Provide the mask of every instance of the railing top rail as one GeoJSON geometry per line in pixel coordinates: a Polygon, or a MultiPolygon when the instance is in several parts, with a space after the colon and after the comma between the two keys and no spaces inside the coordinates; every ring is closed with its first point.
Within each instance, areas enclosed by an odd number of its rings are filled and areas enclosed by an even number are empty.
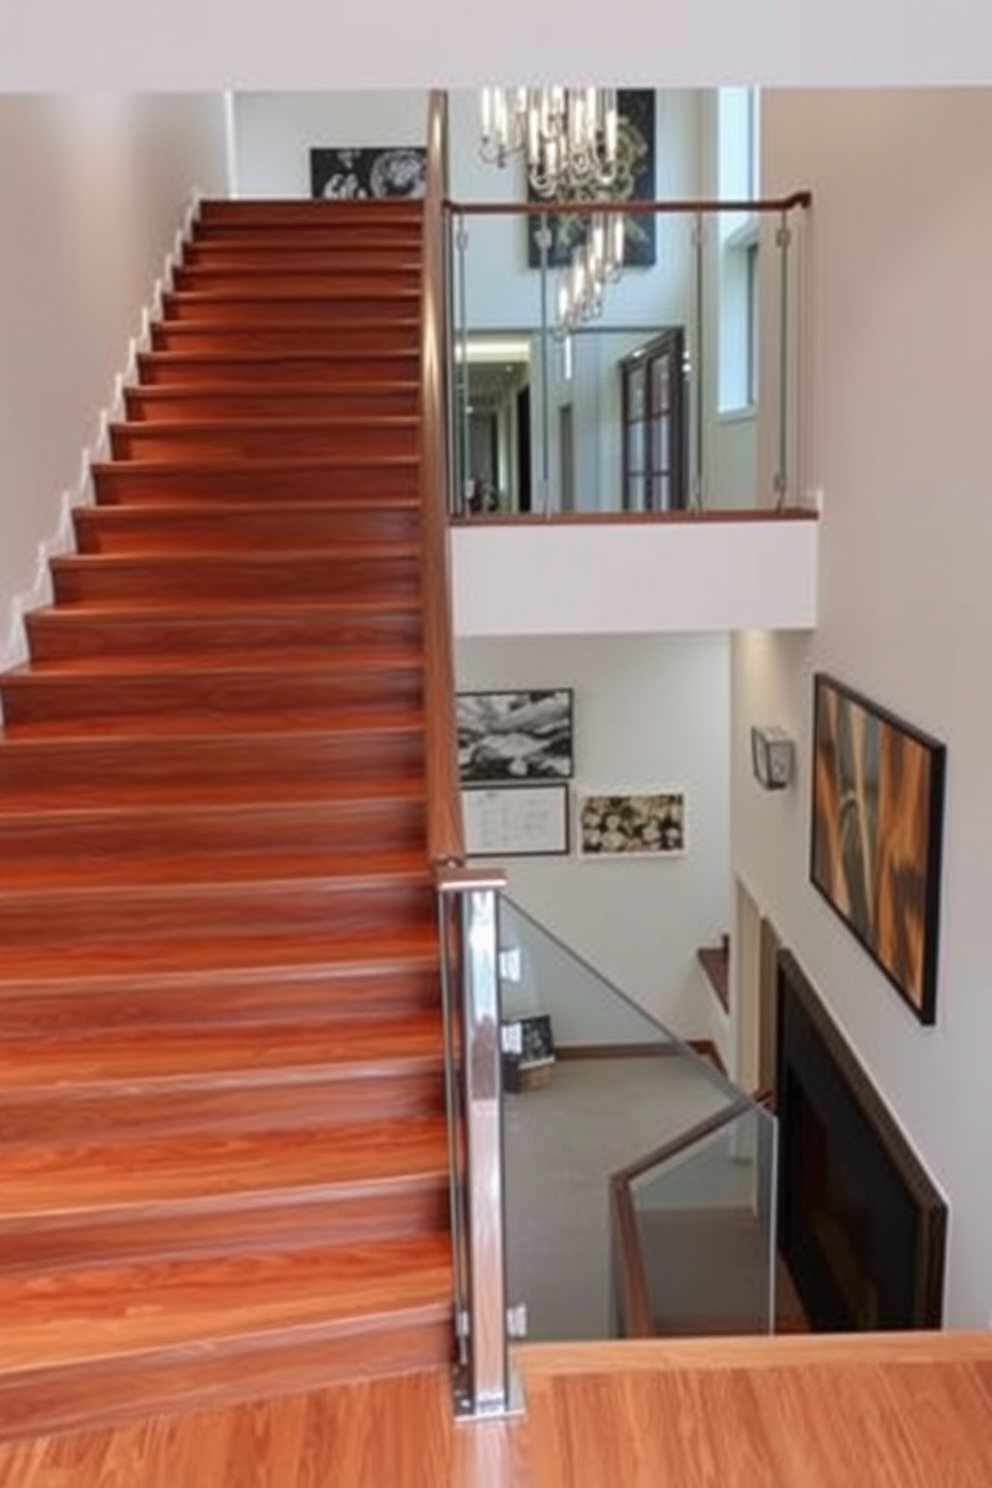
{"type": "Polygon", "coordinates": [[[710,1136],[741,1116],[764,1110],[743,1093],[733,1104],[714,1113],[611,1175],[611,1181],[620,1184],[628,1184],[653,1168],[663,1165],[674,1157],[710,1136]]]}
{"type": "Polygon", "coordinates": [[[663,214],[668,215],[717,213],[779,214],[799,209],[809,209],[812,204],[812,193],[808,190],[800,190],[780,198],[728,200],[696,199],[672,200],[626,200],[612,199],[577,201],[478,202],[466,202],[445,198],[443,205],[446,211],[462,215],[518,215],[531,216],[545,213],[557,216],[571,214],[583,215],[621,213],[629,215],[644,214],[663,214]]]}

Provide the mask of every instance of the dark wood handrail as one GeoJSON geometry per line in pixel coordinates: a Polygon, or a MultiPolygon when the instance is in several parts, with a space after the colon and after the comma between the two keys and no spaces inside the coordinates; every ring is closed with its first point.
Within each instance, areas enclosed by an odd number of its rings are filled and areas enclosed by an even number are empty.
{"type": "Polygon", "coordinates": [[[679,1135],[639,1158],[629,1165],[611,1175],[611,1181],[626,1185],[654,1167],[660,1166],[706,1137],[713,1134],[738,1117],[756,1109],[748,1096],[742,1094],[738,1099],[687,1129],[679,1135]]]}
{"type": "Polygon", "coordinates": [[[812,193],[808,190],[798,190],[784,197],[749,200],[715,200],[697,199],[653,201],[608,199],[580,201],[466,202],[444,199],[445,211],[465,215],[539,215],[544,212],[554,216],[573,214],[583,215],[621,213],[628,215],[646,214],[691,215],[710,213],[781,213],[799,209],[808,209],[812,204],[812,193]]]}
{"type": "Polygon", "coordinates": [[[636,1214],[629,1189],[623,1180],[615,1178],[610,1181],[610,1215],[614,1239],[614,1256],[618,1271],[617,1281],[622,1299],[621,1307],[624,1338],[646,1338],[655,1336],[655,1329],[643,1252],[638,1231],[636,1214]]]}
{"type": "Polygon", "coordinates": [[[434,863],[463,861],[464,840],[458,775],[447,515],[447,454],[445,424],[444,253],[444,215],[446,96],[436,89],[430,93],[428,108],[427,163],[423,226],[421,363],[420,487],[423,548],[422,580],[424,607],[424,690],[429,856],[434,863]]]}

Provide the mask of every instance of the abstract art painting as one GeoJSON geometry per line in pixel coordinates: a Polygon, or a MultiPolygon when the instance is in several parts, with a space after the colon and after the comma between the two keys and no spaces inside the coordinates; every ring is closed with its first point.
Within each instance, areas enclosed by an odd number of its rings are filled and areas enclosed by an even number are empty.
{"type": "Polygon", "coordinates": [[[811,877],[813,883],[889,978],[923,1024],[935,1021],[942,833],[946,747],[834,679],[819,672],[814,679],[814,742],[811,839],[811,877]]]}

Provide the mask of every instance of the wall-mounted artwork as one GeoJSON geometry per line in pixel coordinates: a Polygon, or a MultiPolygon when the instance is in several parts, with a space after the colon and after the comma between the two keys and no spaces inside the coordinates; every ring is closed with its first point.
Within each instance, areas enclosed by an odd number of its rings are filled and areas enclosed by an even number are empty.
{"type": "MultiPolygon", "coordinates": [[[[653,90],[620,90],[617,95],[618,111],[618,170],[616,179],[609,187],[577,187],[558,200],[594,202],[598,200],[648,201],[656,199],[655,94],[653,90]]],[[[589,220],[581,215],[553,213],[553,202],[542,199],[528,182],[528,201],[549,207],[547,221],[551,236],[548,260],[550,266],[558,268],[570,263],[573,248],[584,242],[589,220]]],[[[624,266],[650,267],[656,263],[656,219],[653,213],[625,214],[624,266]]],[[[532,269],[541,265],[541,249],[538,236],[542,220],[537,214],[528,218],[528,263],[532,269]]]]}
{"type": "Polygon", "coordinates": [[[885,973],[922,1023],[935,1021],[942,829],[946,751],[943,745],[832,678],[818,673],[814,679],[814,745],[811,838],[811,881],[885,973]]]}
{"type": "Polygon", "coordinates": [[[569,790],[566,783],[557,784],[484,787],[469,787],[462,791],[466,856],[544,856],[567,855],[569,848],[569,790]]]}
{"type": "Polygon", "coordinates": [[[685,799],[681,791],[631,794],[588,794],[581,797],[578,804],[579,850],[583,856],[596,857],[653,858],[677,855],[685,852],[685,799]]]}
{"type": "Polygon", "coordinates": [[[423,147],[402,147],[364,148],[313,148],[310,152],[311,194],[313,198],[349,200],[368,199],[411,199],[424,197],[426,176],[426,151],[423,147]]]}
{"type": "Polygon", "coordinates": [[[462,692],[457,695],[456,712],[460,779],[463,784],[532,782],[566,780],[573,775],[573,727],[572,690],[565,689],[521,691],[462,692]]]}

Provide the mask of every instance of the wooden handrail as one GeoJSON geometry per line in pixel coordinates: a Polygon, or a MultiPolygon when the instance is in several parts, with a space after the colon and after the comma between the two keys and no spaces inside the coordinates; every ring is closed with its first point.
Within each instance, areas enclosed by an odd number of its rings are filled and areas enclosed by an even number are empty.
{"type": "Polygon", "coordinates": [[[423,554],[422,578],[424,611],[424,690],[429,857],[433,863],[463,861],[464,841],[458,773],[447,515],[447,451],[445,425],[444,252],[444,215],[446,100],[444,92],[432,90],[428,106],[427,161],[423,227],[421,362],[420,487],[423,554]]]}
{"type": "Polygon", "coordinates": [[[613,1178],[610,1183],[610,1215],[615,1242],[615,1257],[619,1272],[617,1279],[622,1299],[623,1336],[627,1338],[646,1338],[656,1336],[643,1251],[638,1232],[636,1214],[629,1189],[623,1179],[613,1178]]]}
{"type": "Polygon", "coordinates": [[[673,1138],[611,1175],[611,1181],[626,1185],[649,1170],[665,1163],[706,1137],[713,1134],[738,1117],[746,1114],[755,1109],[749,1097],[743,1094],[729,1105],[715,1112],[673,1138]]]}
{"type": "Polygon", "coordinates": [[[799,190],[784,197],[749,200],[714,200],[696,199],[655,201],[610,199],[581,201],[473,202],[460,202],[446,198],[443,205],[446,211],[464,215],[539,215],[543,212],[554,216],[622,213],[626,215],[650,214],[673,215],[694,215],[708,213],[781,213],[799,209],[808,209],[812,204],[812,193],[808,190],[799,190]]]}

